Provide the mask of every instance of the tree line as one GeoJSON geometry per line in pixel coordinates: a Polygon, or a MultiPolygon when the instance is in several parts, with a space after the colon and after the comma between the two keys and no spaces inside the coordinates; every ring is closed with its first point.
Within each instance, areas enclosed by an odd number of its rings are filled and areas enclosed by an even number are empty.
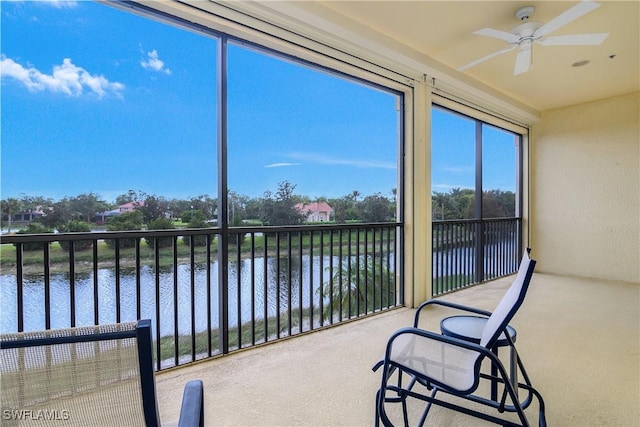
{"type": "MultiPolygon", "coordinates": [[[[472,219],[477,218],[476,209],[476,195],[474,189],[467,189],[453,188],[448,193],[434,192],[432,195],[432,220],[436,221],[441,220],[472,219]]],[[[516,196],[514,192],[495,189],[482,192],[482,218],[494,218],[515,217],[516,211],[516,196]]]]}
{"type": "MultiPolygon", "coordinates": [[[[206,228],[218,219],[218,199],[205,194],[183,199],[170,199],[141,191],[131,190],[118,196],[113,203],[109,203],[93,192],[56,200],[39,196],[22,195],[18,198],[7,198],[0,201],[2,227],[12,231],[14,215],[22,213],[39,213],[22,232],[38,233],[56,230],[63,232],[80,232],[89,231],[97,224],[104,224],[109,231],[174,228],[177,219],[188,228],[206,228]],[[127,203],[137,204],[135,210],[110,216],[105,213],[127,203]]],[[[231,226],[240,226],[248,223],[276,226],[305,224],[308,215],[295,208],[297,203],[325,202],[333,208],[332,222],[338,223],[359,222],[381,222],[394,221],[396,214],[395,189],[390,197],[377,193],[363,197],[358,190],[339,198],[312,198],[295,193],[295,184],[285,181],[278,184],[277,190],[265,192],[263,197],[249,197],[232,191],[228,192],[227,220],[231,226]]]]}
{"type": "MultiPolygon", "coordinates": [[[[55,229],[62,232],[79,232],[90,231],[95,224],[104,224],[109,231],[174,228],[176,219],[189,228],[206,228],[218,219],[217,199],[206,194],[182,199],[170,199],[141,191],[131,190],[118,196],[112,204],[93,193],[85,193],[55,201],[51,198],[23,195],[19,198],[9,198],[0,200],[2,227],[10,231],[13,226],[13,218],[16,214],[35,212],[43,213],[35,220],[30,222],[23,232],[36,233],[51,231],[55,229]],[[103,214],[125,203],[139,203],[134,211],[108,217],[103,214]]],[[[390,197],[380,193],[364,196],[357,190],[338,198],[313,198],[295,193],[296,184],[285,181],[280,183],[275,191],[266,191],[262,197],[249,197],[232,191],[228,193],[227,219],[232,227],[250,223],[275,226],[305,224],[307,214],[295,208],[297,203],[325,202],[333,208],[332,223],[366,222],[387,222],[396,220],[396,190],[392,189],[390,197]]],[[[476,198],[474,190],[454,188],[447,193],[432,192],[432,221],[476,218],[476,198]]],[[[514,217],[516,204],[515,192],[498,190],[483,191],[482,200],[482,213],[484,218],[514,217]]]]}

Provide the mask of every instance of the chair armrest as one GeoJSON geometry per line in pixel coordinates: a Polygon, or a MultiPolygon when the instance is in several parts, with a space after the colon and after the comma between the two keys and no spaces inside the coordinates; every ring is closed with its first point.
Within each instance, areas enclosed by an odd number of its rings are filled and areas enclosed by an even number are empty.
{"type": "Polygon", "coordinates": [[[490,311],[479,309],[474,307],[466,306],[450,302],[435,299],[431,299],[421,304],[416,310],[413,327],[418,328],[419,326],[419,317],[422,310],[428,306],[433,305],[439,305],[459,310],[473,313],[482,315],[488,317],[492,314],[490,311]]]}
{"type": "Polygon", "coordinates": [[[192,380],[185,385],[179,421],[178,424],[179,427],[189,427],[193,426],[202,427],[204,426],[204,413],[203,390],[203,384],[201,380],[192,380]]]}
{"type": "Polygon", "coordinates": [[[405,327],[397,330],[389,339],[388,344],[401,335],[408,334],[417,335],[420,339],[424,339],[436,341],[474,351],[485,356],[491,357],[493,354],[485,347],[469,341],[454,337],[447,336],[427,330],[411,327],[405,327]]]}

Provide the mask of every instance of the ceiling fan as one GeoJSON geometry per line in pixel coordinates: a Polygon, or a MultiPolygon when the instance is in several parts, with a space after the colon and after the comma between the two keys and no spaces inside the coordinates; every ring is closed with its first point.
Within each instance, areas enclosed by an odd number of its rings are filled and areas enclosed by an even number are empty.
{"type": "Polygon", "coordinates": [[[513,50],[519,46],[520,50],[516,57],[514,75],[518,75],[528,71],[531,66],[531,54],[533,42],[545,46],[578,45],[600,45],[610,33],[598,33],[556,36],[546,36],[554,31],[599,7],[601,4],[588,0],[583,0],[578,3],[545,24],[534,21],[529,21],[535,10],[534,6],[529,6],[518,9],[515,13],[516,18],[524,22],[508,32],[489,28],[478,30],[474,34],[495,38],[506,41],[510,46],[469,63],[456,70],[463,71],[485,61],[513,50]]]}

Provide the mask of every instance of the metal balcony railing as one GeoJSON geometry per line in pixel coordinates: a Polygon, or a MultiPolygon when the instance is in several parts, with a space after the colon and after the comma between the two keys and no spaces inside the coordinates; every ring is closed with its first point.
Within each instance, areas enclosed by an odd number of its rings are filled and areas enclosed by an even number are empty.
{"type": "Polygon", "coordinates": [[[486,281],[515,273],[522,253],[521,224],[521,218],[500,218],[498,219],[436,221],[432,223],[433,242],[432,265],[433,278],[432,285],[433,297],[486,281]]]}
{"type": "MultiPolygon", "coordinates": [[[[402,305],[403,288],[401,255],[402,251],[402,225],[394,223],[275,227],[258,227],[112,232],[48,234],[3,236],[2,269],[0,274],[1,332],[47,329],[128,321],[149,317],[153,320],[158,370],[299,334],[402,305]]],[[[433,223],[433,296],[439,295],[516,272],[521,252],[520,218],[489,220],[438,221],[433,223]]]]}
{"type": "Polygon", "coordinates": [[[0,332],[48,329],[128,321],[144,318],[152,319],[157,366],[158,370],[307,332],[402,305],[402,263],[398,254],[402,252],[401,223],[229,228],[47,234],[2,236],[3,251],[0,291],[2,310],[0,332]]]}

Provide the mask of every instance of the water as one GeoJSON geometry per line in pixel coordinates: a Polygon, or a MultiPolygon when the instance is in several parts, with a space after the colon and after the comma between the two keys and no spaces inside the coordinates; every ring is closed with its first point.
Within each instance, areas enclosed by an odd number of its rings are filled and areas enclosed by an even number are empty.
{"type": "MultiPolygon", "coordinates": [[[[242,260],[239,270],[235,262],[229,262],[228,308],[230,328],[254,319],[264,319],[266,309],[267,317],[275,316],[279,307],[281,314],[290,309],[319,307],[322,296],[319,288],[329,281],[331,272],[327,271],[332,260],[336,272],[341,259],[324,257],[321,268],[320,257],[297,259],[280,258],[278,267],[274,258],[268,258],[266,268],[264,258],[242,260]]],[[[191,268],[189,264],[179,264],[174,278],[173,268],[160,268],[158,281],[160,330],[161,335],[174,335],[176,316],[178,335],[191,335],[192,303],[195,311],[195,333],[205,331],[208,327],[217,328],[220,308],[218,302],[218,262],[212,262],[210,269],[211,287],[207,285],[206,265],[196,265],[193,272],[194,280],[193,295],[191,288],[191,268]],[[209,315],[207,305],[209,300],[211,310],[209,315]]],[[[23,285],[24,311],[24,331],[45,329],[45,295],[42,275],[25,275],[23,285]]],[[[52,274],[50,282],[51,328],[69,328],[71,307],[68,274],[52,274]]],[[[98,319],[100,324],[116,323],[116,274],[114,268],[102,268],[97,271],[98,319]]],[[[75,313],[77,326],[94,325],[94,272],[75,274],[75,313]]],[[[16,276],[4,274],[0,276],[0,333],[16,332],[17,328],[17,291],[16,276]]],[[[120,322],[138,320],[135,269],[122,268],[120,272],[120,322]]],[[[150,318],[156,325],[156,276],[154,267],[142,266],[140,272],[140,318],[150,318]]],[[[442,274],[461,263],[470,267],[465,274],[472,274],[474,254],[470,248],[457,248],[433,254],[434,267],[442,274]]],[[[501,245],[490,245],[485,248],[485,273],[490,277],[498,277],[499,261],[505,255],[496,249],[502,247],[515,254],[514,242],[501,242],[501,245]]],[[[395,262],[395,257],[391,254],[391,267],[395,262]]],[[[323,304],[328,304],[328,298],[324,297],[323,304]]],[[[352,259],[352,269],[356,265],[352,259]]],[[[346,266],[346,257],[342,261],[346,266]]]]}
{"type": "MultiPolygon", "coordinates": [[[[279,307],[281,313],[299,308],[318,307],[322,297],[319,288],[330,279],[329,265],[332,260],[336,272],[340,259],[324,257],[320,269],[320,257],[288,260],[282,257],[279,261],[279,272],[275,259],[269,258],[265,269],[264,258],[255,258],[253,264],[248,260],[242,260],[239,270],[234,262],[229,263],[228,311],[230,327],[249,321],[253,317],[263,320],[265,309],[268,317],[275,316],[279,307]]],[[[195,266],[193,273],[194,278],[193,295],[191,287],[191,266],[187,264],[178,264],[176,276],[172,268],[160,268],[158,281],[159,303],[156,307],[156,272],[152,266],[142,266],[140,272],[140,318],[150,318],[156,325],[156,308],[159,312],[159,327],[161,335],[174,335],[176,314],[178,335],[191,334],[192,304],[195,311],[195,333],[207,330],[209,321],[212,328],[218,327],[218,262],[213,262],[210,268],[211,287],[208,294],[206,265],[195,266]],[[207,316],[207,301],[210,301],[211,311],[207,316]]],[[[24,331],[45,329],[45,293],[42,275],[26,275],[23,281],[24,331]]],[[[71,325],[70,282],[68,274],[52,274],[50,281],[51,328],[65,328],[71,325]]],[[[98,324],[116,323],[116,273],[114,268],[102,268],[97,271],[98,324]]],[[[76,326],[94,325],[94,272],[75,274],[75,306],[76,326]]],[[[0,333],[16,332],[17,328],[17,286],[16,275],[0,275],[0,307],[2,307],[0,333]]],[[[120,272],[120,322],[137,320],[136,270],[122,268],[120,272]]],[[[329,303],[325,296],[324,303],[329,303]]]]}

